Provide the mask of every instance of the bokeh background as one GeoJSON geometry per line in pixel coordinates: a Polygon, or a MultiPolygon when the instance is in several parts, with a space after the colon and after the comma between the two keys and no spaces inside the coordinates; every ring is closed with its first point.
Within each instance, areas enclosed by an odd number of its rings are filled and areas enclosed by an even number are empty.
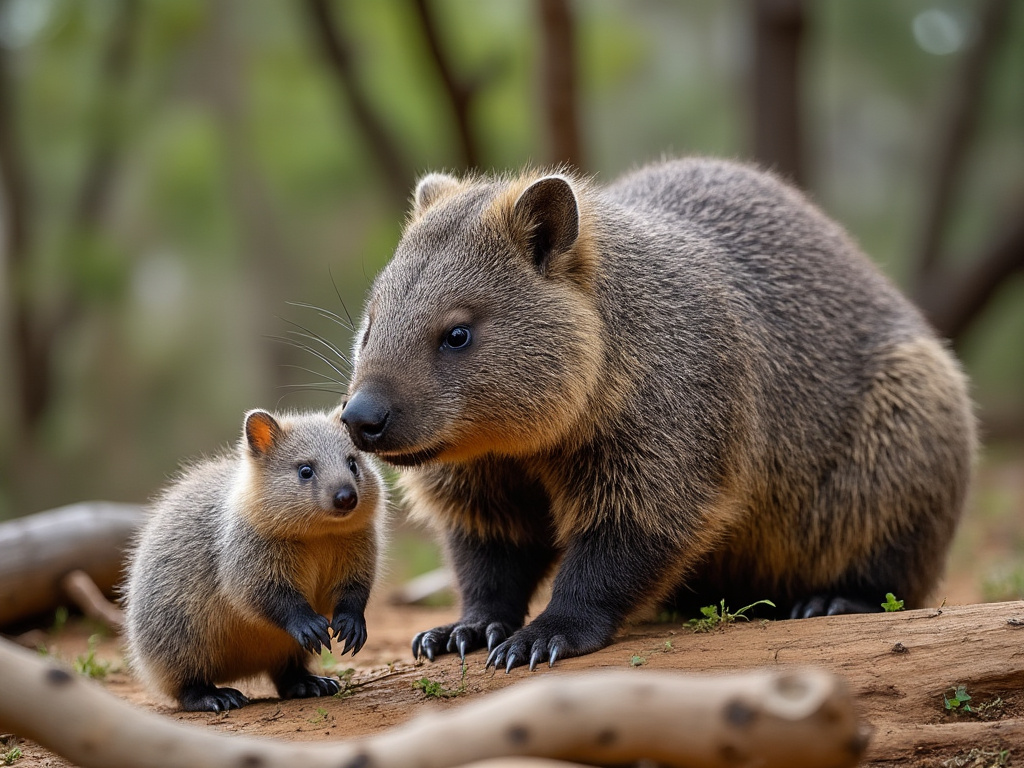
{"type": "MultiPolygon", "coordinates": [[[[317,357],[272,339],[299,325],[345,349],[350,332],[295,302],[357,315],[371,280],[396,245],[415,177],[427,170],[504,169],[568,161],[603,180],[664,154],[713,154],[759,161],[790,177],[851,231],[883,269],[915,298],[954,346],[971,376],[986,439],[976,492],[954,552],[952,592],[978,600],[1024,596],[1024,4],[1010,0],[519,0],[0,0],[0,520],[88,498],[145,501],[186,458],[216,451],[234,440],[246,409],[329,407],[339,385],[291,365],[335,375],[317,357]]],[[[397,540],[399,570],[420,571],[437,558],[413,533],[397,540]]]]}

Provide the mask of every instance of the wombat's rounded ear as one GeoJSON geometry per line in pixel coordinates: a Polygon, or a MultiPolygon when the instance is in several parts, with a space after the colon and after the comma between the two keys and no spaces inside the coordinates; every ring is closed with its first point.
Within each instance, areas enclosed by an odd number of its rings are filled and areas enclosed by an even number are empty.
{"type": "Polygon", "coordinates": [[[247,413],[245,417],[244,428],[245,439],[252,454],[257,457],[265,455],[271,451],[280,439],[282,432],[280,425],[270,413],[261,409],[256,409],[247,413]]]}
{"type": "Polygon", "coordinates": [[[416,187],[413,199],[413,216],[419,217],[443,196],[455,190],[459,185],[458,180],[446,174],[434,172],[428,174],[421,178],[416,187]]]}
{"type": "Polygon", "coordinates": [[[529,245],[535,265],[542,273],[546,272],[552,258],[565,252],[571,248],[579,236],[579,210],[576,195],[569,181],[564,176],[552,175],[537,180],[524,190],[515,203],[513,212],[515,221],[529,233],[529,245]]]}

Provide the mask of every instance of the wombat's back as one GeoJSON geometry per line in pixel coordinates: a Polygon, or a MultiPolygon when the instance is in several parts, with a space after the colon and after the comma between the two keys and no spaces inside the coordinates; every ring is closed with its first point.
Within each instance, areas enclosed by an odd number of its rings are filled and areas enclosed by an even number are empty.
{"type": "MultiPolygon", "coordinates": [[[[887,583],[918,605],[938,578],[967,493],[976,438],[966,381],[956,362],[913,305],[876,268],[838,226],[792,188],[772,176],[741,165],[716,160],[680,160],[639,170],[607,189],[605,198],[650,232],[657,269],[648,270],[650,300],[663,305],[699,284],[703,293],[719,296],[730,323],[718,354],[730,357],[739,374],[725,385],[740,386],[733,399],[746,399],[744,467],[736,482],[747,510],[721,558],[711,560],[702,590],[726,594],[739,583],[772,595],[801,594],[827,583],[839,592],[862,583],[887,583]]],[[[665,347],[683,365],[701,365],[686,349],[665,347]]],[[[666,311],[666,326],[688,320],[683,313],[666,311]]],[[[679,393],[679,407],[686,408],[686,393],[679,393]]],[[[633,280],[624,269],[615,280],[633,280]]],[[[609,269],[621,269],[612,257],[609,269]]]]}

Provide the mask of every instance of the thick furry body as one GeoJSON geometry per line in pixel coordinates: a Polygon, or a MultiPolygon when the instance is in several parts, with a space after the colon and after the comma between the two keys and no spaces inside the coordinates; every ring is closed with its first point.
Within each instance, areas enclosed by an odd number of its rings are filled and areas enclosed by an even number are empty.
{"type": "Polygon", "coordinates": [[[338,687],[306,673],[306,661],[322,644],[329,647],[328,627],[355,652],[365,640],[364,608],[375,576],[385,497],[379,476],[366,457],[356,452],[336,415],[312,414],[272,418],[279,431],[254,448],[247,434],[236,452],[190,466],[158,499],[132,553],[125,592],[127,642],[131,666],[148,685],[180,701],[188,709],[225,709],[245,701],[212,685],[269,672],[283,697],[335,692],[338,687]],[[309,478],[299,476],[301,466],[309,467],[309,478]]]}
{"type": "Polygon", "coordinates": [[[492,663],[510,666],[592,651],[607,643],[626,617],[658,600],[687,609],[725,599],[730,606],[770,598],[789,616],[871,609],[890,591],[918,607],[936,585],[967,494],[975,444],[974,422],[964,377],[953,357],[914,308],[833,222],[788,185],[746,166],[711,160],[681,160],[644,168],[603,189],[558,174],[460,181],[434,174],[421,181],[412,218],[393,260],[376,281],[364,320],[346,420],[357,444],[409,469],[400,478],[412,510],[441,528],[458,577],[464,618],[416,637],[414,651],[428,655],[489,645],[492,663]],[[529,597],[559,559],[550,605],[522,630],[529,597]],[[452,351],[443,333],[455,323],[469,330],[472,342],[452,351]]]}

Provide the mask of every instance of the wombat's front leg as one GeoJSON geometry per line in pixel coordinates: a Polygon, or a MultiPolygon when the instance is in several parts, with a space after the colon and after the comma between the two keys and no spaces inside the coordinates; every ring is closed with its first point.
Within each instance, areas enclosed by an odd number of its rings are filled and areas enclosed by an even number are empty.
{"type": "Polygon", "coordinates": [[[552,597],[546,609],[534,620],[491,651],[485,666],[505,667],[506,671],[528,663],[532,669],[545,660],[553,665],[556,659],[590,653],[609,644],[616,630],[633,610],[667,577],[668,567],[680,557],[679,545],[633,525],[608,523],[578,535],[567,550],[553,585],[552,597]]]}
{"type": "Polygon", "coordinates": [[[370,585],[362,583],[352,583],[344,586],[339,589],[340,596],[335,605],[333,616],[330,626],[337,640],[344,640],[344,646],[340,653],[345,654],[351,649],[353,657],[362,648],[367,638],[367,632],[365,618],[365,610],[370,592],[370,585]]]}
{"type": "Polygon", "coordinates": [[[292,586],[280,583],[266,585],[256,600],[266,618],[290,634],[301,647],[314,654],[320,653],[322,646],[331,649],[328,620],[323,616],[315,612],[306,599],[292,586]]]}
{"type": "Polygon", "coordinates": [[[523,625],[530,598],[554,560],[557,551],[550,545],[534,541],[522,543],[490,539],[455,531],[447,535],[449,555],[456,575],[462,603],[462,616],[458,622],[422,632],[412,640],[413,657],[425,656],[430,660],[443,653],[458,652],[462,658],[469,652],[485,646],[490,650],[523,625]]]}

